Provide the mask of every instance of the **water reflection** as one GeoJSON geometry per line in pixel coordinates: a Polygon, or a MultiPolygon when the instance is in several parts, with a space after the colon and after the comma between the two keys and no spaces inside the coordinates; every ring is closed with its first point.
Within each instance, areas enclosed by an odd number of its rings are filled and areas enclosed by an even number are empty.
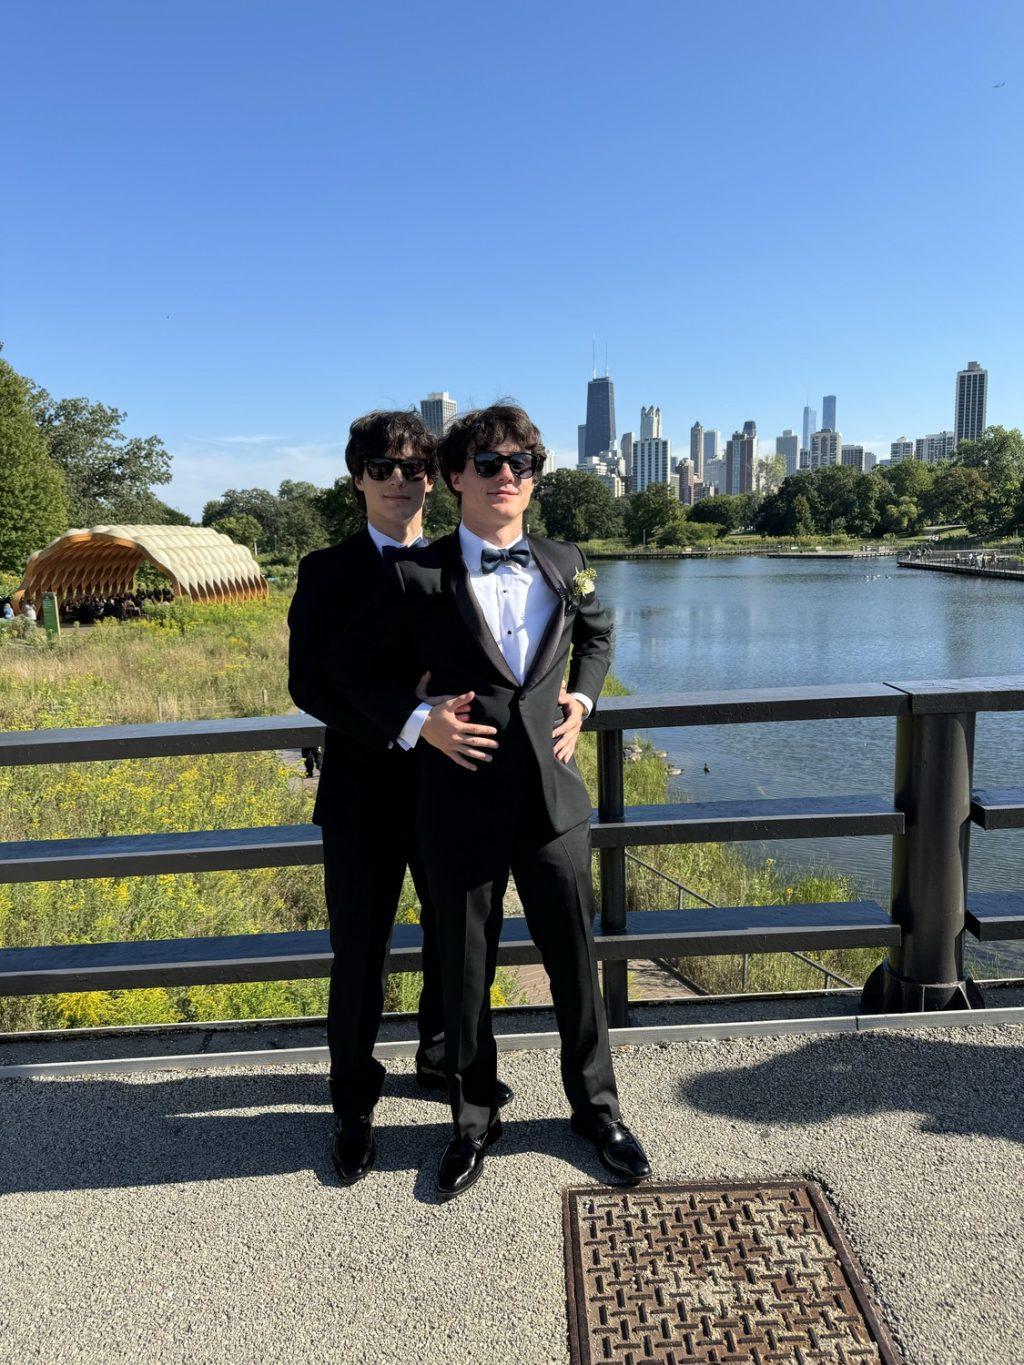
{"type": "MultiPolygon", "coordinates": [[[[635,693],[690,692],[716,689],[1024,673],[1021,633],[1024,587],[1020,583],[900,570],[892,560],[818,562],[738,558],[654,563],[604,562],[598,565],[599,592],[615,613],[617,632],[615,671],[635,693]]],[[[683,773],[673,781],[677,791],[693,799],[892,792],[895,722],[891,717],[653,731],[651,736],[683,773]]],[[[803,866],[827,862],[853,875],[862,891],[888,900],[889,840],[872,838],[790,841],[774,845],[774,855],[803,866]]],[[[1024,714],[996,713],[978,716],[975,779],[978,786],[1019,782],[1024,766],[1024,714]]],[[[977,889],[1003,889],[1018,886],[1024,869],[1024,832],[972,832],[971,883],[977,889]]]]}

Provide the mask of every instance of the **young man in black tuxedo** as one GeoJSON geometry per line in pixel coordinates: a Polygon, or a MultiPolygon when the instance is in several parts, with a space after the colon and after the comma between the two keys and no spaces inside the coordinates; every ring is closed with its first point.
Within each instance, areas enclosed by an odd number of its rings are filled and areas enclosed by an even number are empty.
{"type": "MultiPolygon", "coordinates": [[[[388,572],[386,557],[421,542],[424,505],[437,473],[436,441],[415,412],[373,412],[351,424],[345,460],[367,515],[367,526],[338,545],[312,552],[302,559],[289,616],[289,691],[296,705],[326,725],[322,767],[312,820],[322,826],[326,893],[333,952],[327,1027],[331,1060],[330,1091],[337,1122],[332,1157],[341,1180],[348,1184],[364,1175],[376,1158],[371,1114],[382,1090],[385,1070],[372,1055],[383,1007],[386,954],[407,865],[419,895],[424,939],[416,1078],[425,1088],[446,1091],[440,970],[434,912],[414,829],[416,763],[339,694],[324,670],[328,644],[383,586],[388,572]]],[[[498,1084],[495,1103],[505,1103],[512,1093],[498,1084]]]]}
{"type": "Polygon", "coordinates": [[[531,935],[542,952],[562,1041],[562,1074],[575,1132],[593,1142],[605,1166],[627,1181],[646,1178],[651,1170],[639,1141],[621,1121],[593,943],[589,824],[592,805],[572,757],[580,728],[601,690],[611,656],[612,622],[589,583],[583,555],[575,545],[523,535],[523,518],[546,455],[537,429],[522,409],[500,405],[462,417],[441,441],[441,472],[461,503],[462,526],[429,547],[397,556],[389,601],[354,624],[329,652],[327,667],[342,693],[378,730],[419,755],[417,825],[438,922],[443,978],[446,1055],[455,1132],[441,1159],[436,1185],[443,1196],[458,1194],[480,1177],[486,1150],[502,1133],[493,1099],[497,1059],[489,1000],[508,877],[514,875],[531,935]],[[431,669],[430,697],[416,708],[416,681],[431,669]]]}

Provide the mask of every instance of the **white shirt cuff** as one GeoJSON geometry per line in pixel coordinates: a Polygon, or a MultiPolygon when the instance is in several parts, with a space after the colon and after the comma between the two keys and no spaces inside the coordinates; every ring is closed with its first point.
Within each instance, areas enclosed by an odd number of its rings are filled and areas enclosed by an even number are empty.
{"type": "Polygon", "coordinates": [[[422,703],[409,717],[398,737],[397,743],[404,750],[409,750],[416,745],[423,725],[431,709],[430,704],[422,703]]]}
{"type": "Polygon", "coordinates": [[[588,717],[594,708],[594,703],[587,695],[580,692],[575,692],[570,695],[580,701],[584,708],[585,713],[584,718],[588,717]]]}

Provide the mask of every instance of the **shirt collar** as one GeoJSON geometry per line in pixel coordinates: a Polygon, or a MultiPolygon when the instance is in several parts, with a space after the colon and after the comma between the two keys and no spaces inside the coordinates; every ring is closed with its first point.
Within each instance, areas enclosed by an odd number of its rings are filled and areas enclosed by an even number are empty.
{"type": "Polygon", "coordinates": [[[404,543],[393,539],[384,534],[367,522],[367,530],[371,538],[379,553],[383,555],[385,548],[402,550],[406,548],[404,543]]]}
{"type": "MultiPolygon", "coordinates": [[[[460,523],[458,532],[462,555],[470,574],[481,575],[481,556],[485,545],[495,549],[503,548],[478,536],[467,528],[464,523],[460,523]]],[[[516,541],[504,548],[511,549],[520,544],[526,543],[527,539],[525,534],[516,541]]]]}

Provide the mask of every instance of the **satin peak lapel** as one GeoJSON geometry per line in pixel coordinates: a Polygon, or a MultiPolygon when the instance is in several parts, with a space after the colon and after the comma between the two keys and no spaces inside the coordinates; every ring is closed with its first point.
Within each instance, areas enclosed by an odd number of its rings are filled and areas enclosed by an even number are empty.
{"type": "Polygon", "coordinates": [[[547,548],[538,544],[534,538],[527,537],[533,559],[549,586],[558,598],[558,604],[552,615],[524,683],[524,687],[528,688],[545,675],[550,666],[557,651],[566,621],[567,590],[561,573],[547,548]]]}

